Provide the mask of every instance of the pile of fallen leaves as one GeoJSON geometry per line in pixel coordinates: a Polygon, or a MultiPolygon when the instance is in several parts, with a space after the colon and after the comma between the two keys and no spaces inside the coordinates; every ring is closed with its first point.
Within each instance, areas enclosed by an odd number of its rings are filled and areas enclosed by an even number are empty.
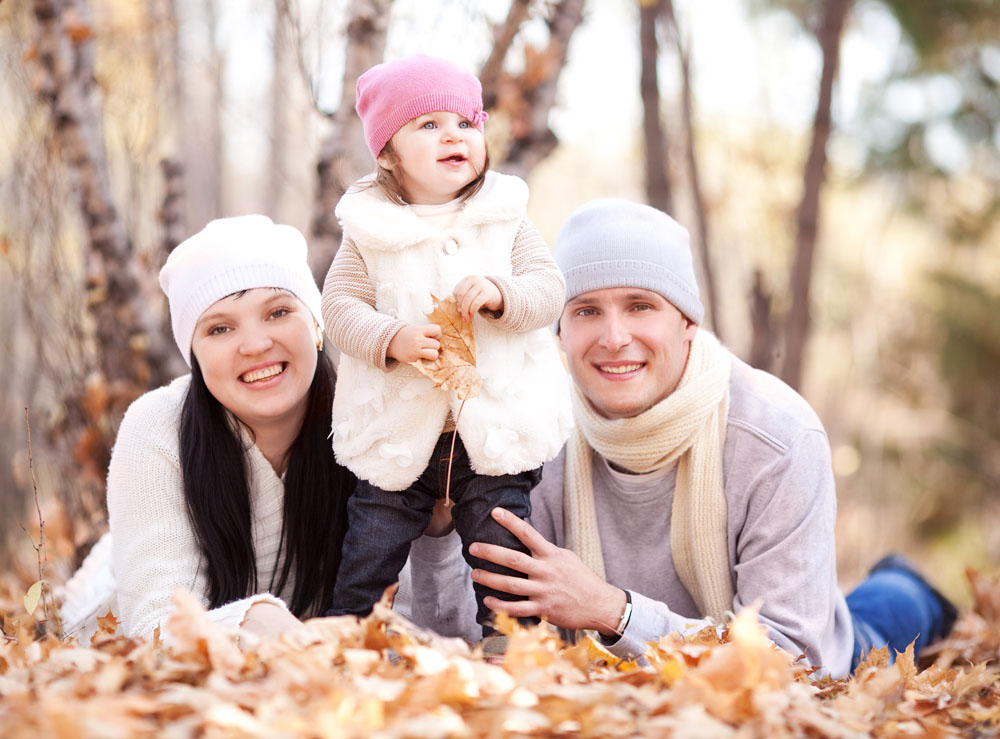
{"type": "MultiPolygon", "coordinates": [[[[934,663],[920,671],[908,652],[889,665],[886,651],[874,652],[849,681],[816,680],[787,654],[771,646],[752,609],[740,613],[721,637],[711,628],[687,639],[671,636],[650,647],[648,666],[620,661],[590,639],[569,648],[545,625],[525,630],[507,621],[500,626],[511,635],[503,664],[491,664],[462,641],[438,638],[417,628],[381,603],[363,622],[349,617],[312,620],[282,639],[243,648],[211,622],[191,596],[178,595],[178,606],[168,625],[170,644],[119,636],[113,619],[105,620],[91,647],[36,634],[34,618],[14,618],[14,609],[6,613],[0,653],[0,726],[5,739],[28,737],[207,736],[412,737],[543,736],[802,736],[993,735],[1000,731],[1000,673],[990,660],[998,657],[1000,584],[975,577],[976,611],[962,616],[951,639],[934,647],[934,663]]],[[[11,604],[14,593],[0,585],[0,603],[11,604]]]]}

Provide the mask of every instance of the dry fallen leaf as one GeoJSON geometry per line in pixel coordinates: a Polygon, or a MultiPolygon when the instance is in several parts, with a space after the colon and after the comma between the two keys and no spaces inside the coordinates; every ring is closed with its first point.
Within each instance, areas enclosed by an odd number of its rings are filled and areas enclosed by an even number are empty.
{"type": "Polygon", "coordinates": [[[37,581],[32,584],[24,596],[23,601],[25,609],[29,615],[32,615],[37,607],[40,598],[42,593],[42,581],[37,581]]]}
{"type": "Polygon", "coordinates": [[[456,300],[452,297],[442,300],[433,295],[434,307],[427,319],[441,328],[441,348],[437,360],[418,360],[410,364],[434,381],[435,385],[445,390],[453,390],[461,401],[476,395],[482,384],[482,379],[476,367],[476,357],[475,340],[473,323],[464,321],[459,311],[456,300]]]}
{"type": "Polygon", "coordinates": [[[38,638],[35,619],[22,616],[23,594],[36,575],[0,572],[0,721],[5,739],[36,737],[174,736],[392,737],[617,736],[818,737],[995,736],[1000,725],[1000,670],[995,659],[971,664],[957,653],[976,647],[994,656],[1000,627],[1000,580],[975,579],[977,612],[962,614],[961,627],[937,659],[951,653],[955,661],[919,670],[909,649],[890,663],[888,650],[874,650],[850,680],[813,679],[809,670],[774,648],[752,609],[741,611],[725,631],[710,627],[688,637],[673,633],[648,646],[648,664],[622,661],[589,639],[569,648],[547,624],[524,628],[508,617],[497,617],[497,627],[510,638],[503,664],[485,663],[481,651],[420,629],[392,609],[390,592],[362,622],[352,617],[314,619],[285,636],[240,650],[233,636],[220,630],[190,594],[181,595],[164,643],[115,635],[112,615],[102,618],[105,637],[88,647],[50,635],[38,638]]]}
{"type": "Polygon", "coordinates": [[[110,638],[115,636],[117,632],[118,622],[110,608],[105,616],[97,618],[98,630],[92,639],[94,640],[110,638]]]}

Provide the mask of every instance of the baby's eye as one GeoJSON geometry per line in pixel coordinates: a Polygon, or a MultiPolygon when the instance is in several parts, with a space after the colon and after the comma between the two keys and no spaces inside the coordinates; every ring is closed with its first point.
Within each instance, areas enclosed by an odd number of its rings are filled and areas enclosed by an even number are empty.
{"type": "Polygon", "coordinates": [[[431,130],[437,127],[433,121],[426,121],[426,122],[422,124],[421,128],[431,130]]]}
{"type": "Polygon", "coordinates": [[[464,120],[459,123],[459,128],[466,129],[470,128],[471,124],[468,120],[464,120]]]}

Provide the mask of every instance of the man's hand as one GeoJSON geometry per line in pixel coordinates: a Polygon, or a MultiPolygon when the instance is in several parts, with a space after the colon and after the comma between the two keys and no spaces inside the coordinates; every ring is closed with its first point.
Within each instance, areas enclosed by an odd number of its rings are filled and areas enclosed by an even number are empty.
{"type": "Polygon", "coordinates": [[[405,363],[413,362],[419,359],[434,360],[438,358],[440,347],[441,327],[434,324],[416,325],[411,324],[403,327],[393,336],[387,348],[387,357],[405,363]]]}
{"type": "Polygon", "coordinates": [[[525,596],[526,600],[509,602],[488,596],[484,602],[491,610],[504,612],[515,617],[540,617],[557,626],[572,629],[593,629],[609,637],[614,634],[625,608],[626,598],[624,591],[607,583],[585,565],[575,553],[552,544],[527,523],[502,508],[492,510],[493,518],[517,537],[531,551],[531,556],[500,546],[481,543],[472,544],[469,551],[472,555],[526,574],[527,579],[493,573],[479,569],[473,570],[472,578],[483,585],[511,594],[525,596]]]}
{"type": "Polygon", "coordinates": [[[465,320],[471,321],[474,315],[482,308],[495,312],[503,310],[503,299],[498,287],[491,280],[482,276],[472,275],[464,278],[457,284],[453,291],[460,313],[465,320]]]}

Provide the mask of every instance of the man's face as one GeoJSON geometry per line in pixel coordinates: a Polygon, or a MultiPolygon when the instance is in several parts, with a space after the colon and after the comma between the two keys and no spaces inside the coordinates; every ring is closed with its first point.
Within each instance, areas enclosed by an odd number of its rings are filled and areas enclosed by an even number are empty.
{"type": "Polygon", "coordinates": [[[597,412],[608,419],[638,416],[669,395],[677,386],[685,368],[691,342],[698,327],[659,293],[641,288],[619,287],[596,290],[581,294],[566,303],[560,321],[559,342],[567,357],[569,368],[575,382],[597,412]]]}

